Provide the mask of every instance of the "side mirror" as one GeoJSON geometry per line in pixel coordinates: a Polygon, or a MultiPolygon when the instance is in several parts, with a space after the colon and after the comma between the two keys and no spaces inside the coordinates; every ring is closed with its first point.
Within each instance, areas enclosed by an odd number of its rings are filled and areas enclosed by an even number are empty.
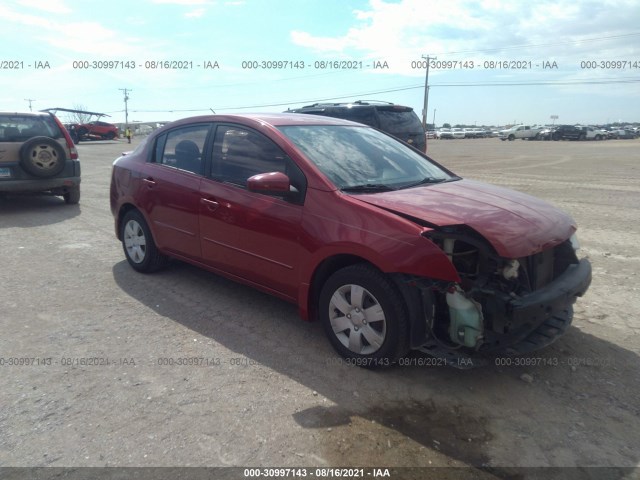
{"type": "Polygon", "coordinates": [[[254,175],[247,180],[247,189],[252,192],[260,193],[270,195],[284,196],[289,194],[292,190],[289,177],[285,174],[280,172],[271,172],[254,175]]]}

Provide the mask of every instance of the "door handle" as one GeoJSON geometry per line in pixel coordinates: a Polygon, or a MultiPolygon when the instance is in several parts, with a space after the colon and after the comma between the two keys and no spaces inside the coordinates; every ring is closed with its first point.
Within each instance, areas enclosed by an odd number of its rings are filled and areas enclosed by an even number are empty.
{"type": "Polygon", "coordinates": [[[152,177],[148,177],[141,180],[145,183],[146,183],[149,188],[152,188],[156,186],[156,183],[152,177]]]}
{"type": "Polygon", "coordinates": [[[204,203],[207,207],[209,210],[214,211],[219,207],[219,203],[216,201],[204,198],[201,198],[202,203],[204,203]]]}

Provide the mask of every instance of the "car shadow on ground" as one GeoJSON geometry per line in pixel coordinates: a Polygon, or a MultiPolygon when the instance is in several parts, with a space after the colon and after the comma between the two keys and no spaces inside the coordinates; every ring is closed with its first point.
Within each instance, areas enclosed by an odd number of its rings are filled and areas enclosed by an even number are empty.
{"type": "MultiPolygon", "coordinates": [[[[181,262],[172,262],[167,269],[152,275],[138,275],[124,260],[113,266],[113,277],[123,292],[158,313],[255,362],[286,376],[331,402],[291,414],[297,424],[327,438],[318,444],[318,451],[331,465],[358,466],[358,458],[371,458],[371,447],[387,451],[387,443],[410,440],[411,448],[400,457],[410,465],[424,466],[430,452],[476,468],[480,479],[486,474],[500,478],[526,478],[512,466],[541,466],[608,467],[606,478],[626,478],[640,459],[640,413],[638,398],[640,360],[636,353],[572,327],[557,343],[517,365],[511,360],[492,361],[485,366],[467,371],[436,365],[422,354],[411,354],[401,366],[372,371],[346,364],[332,350],[319,324],[300,321],[295,306],[181,262]],[[336,448],[334,440],[346,439],[349,448],[336,448]],[[359,451],[366,443],[368,456],[359,456],[359,451]],[[513,454],[506,459],[500,456],[504,448],[513,454]],[[381,428],[391,437],[380,437],[381,428]]],[[[595,473],[582,469],[560,472],[556,478],[603,478],[604,472],[598,469],[595,473]]],[[[381,452],[378,464],[393,463],[394,457],[381,452]]],[[[546,471],[543,478],[549,478],[553,472],[546,471]]]]}
{"type": "Polygon", "coordinates": [[[0,228],[7,228],[12,227],[25,228],[55,224],[72,218],[80,214],[81,209],[79,204],[71,205],[67,205],[62,197],[40,194],[0,194],[0,228]]]}

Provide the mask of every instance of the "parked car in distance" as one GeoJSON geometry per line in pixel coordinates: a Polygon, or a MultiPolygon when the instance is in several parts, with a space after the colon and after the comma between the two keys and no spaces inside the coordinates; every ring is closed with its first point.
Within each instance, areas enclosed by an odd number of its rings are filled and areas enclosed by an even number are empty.
{"type": "Polygon", "coordinates": [[[607,139],[607,132],[592,126],[580,126],[579,128],[584,132],[586,136],[584,139],[589,140],[594,140],[598,141],[602,140],[607,139]]]}
{"type": "Polygon", "coordinates": [[[618,139],[632,139],[638,137],[637,132],[630,128],[617,128],[612,131],[612,134],[613,138],[618,139]]]}
{"type": "Polygon", "coordinates": [[[550,140],[552,139],[552,135],[555,128],[555,126],[545,126],[540,130],[535,138],[537,140],[550,140]]]}
{"type": "Polygon", "coordinates": [[[461,139],[465,138],[465,131],[461,128],[452,128],[451,131],[452,138],[457,139],[461,139]]]}
{"type": "Polygon", "coordinates": [[[472,128],[463,128],[464,134],[465,134],[464,138],[476,138],[476,133],[474,129],[472,128]]]}
{"type": "Polygon", "coordinates": [[[436,138],[441,139],[453,139],[453,134],[450,128],[440,128],[436,133],[436,138]]]}
{"type": "Polygon", "coordinates": [[[73,124],[69,128],[76,133],[77,141],[91,139],[113,140],[119,136],[119,132],[118,127],[108,122],[98,121],[91,121],[93,122],[73,124]]]}
{"type": "Polygon", "coordinates": [[[539,126],[520,125],[516,125],[512,127],[500,131],[499,138],[503,141],[507,140],[512,141],[516,139],[523,139],[533,140],[537,138],[540,131],[543,128],[539,126]]]}
{"type": "Polygon", "coordinates": [[[80,197],[80,165],[76,148],[69,134],[57,117],[50,113],[21,112],[0,112],[0,193],[29,193],[36,192],[62,196],[67,204],[78,204],[80,197]]]}
{"type": "Polygon", "coordinates": [[[562,140],[586,140],[587,134],[581,127],[573,125],[559,125],[554,128],[551,136],[553,141],[562,140]]]}
{"type": "Polygon", "coordinates": [[[419,118],[411,107],[385,102],[370,100],[359,100],[351,103],[318,103],[291,110],[287,112],[310,114],[340,118],[368,125],[377,128],[394,136],[423,152],[427,152],[427,145],[425,131],[419,118]]]}
{"type": "Polygon", "coordinates": [[[548,345],[565,332],[572,319],[572,304],[587,290],[591,279],[590,263],[577,257],[576,225],[570,216],[545,202],[525,194],[460,177],[394,137],[371,127],[335,118],[294,114],[248,114],[193,117],[174,122],[151,134],[133,152],[114,161],[109,197],[116,235],[132,268],[142,273],[157,271],[172,256],[295,303],[303,320],[319,319],[335,351],[359,365],[373,367],[389,365],[412,349],[419,349],[455,365],[472,359],[529,352],[548,345]]]}
{"type": "Polygon", "coordinates": [[[485,138],[486,134],[485,130],[480,128],[475,127],[473,128],[465,128],[463,129],[465,133],[465,138],[485,138]]]}

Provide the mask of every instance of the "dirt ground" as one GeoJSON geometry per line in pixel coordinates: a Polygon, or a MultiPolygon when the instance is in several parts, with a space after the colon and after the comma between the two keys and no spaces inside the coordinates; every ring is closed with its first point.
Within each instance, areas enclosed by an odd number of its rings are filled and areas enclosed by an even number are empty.
{"type": "MultiPolygon", "coordinates": [[[[0,298],[0,467],[242,466],[377,467],[466,466],[471,478],[530,478],[535,470],[516,470],[512,467],[629,467],[600,470],[594,478],[637,478],[640,461],[640,210],[640,139],[597,142],[502,142],[497,139],[430,141],[429,154],[462,176],[510,187],[545,199],[574,215],[583,252],[593,264],[593,284],[576,306],[574,322],[567,335],[547,349],[529,356],[531,365],[491,365],[471,370],[417,365],[427,357],[411,356],[413,364],[373,372],[343,364],[332,350],[318,324],[301,322],[294,306],[177,261],[158,274],[142,275],[131,270],[115,237],[108,201],[111,163],[128,144],[121,142],[80,143],[83,174],[81,205],[68,207],[59,197],[10,197],[0,199],[0,230],[2,277],[0,298]]],[[[454,478],[443,468],[436,478],[454,478]]]]}

